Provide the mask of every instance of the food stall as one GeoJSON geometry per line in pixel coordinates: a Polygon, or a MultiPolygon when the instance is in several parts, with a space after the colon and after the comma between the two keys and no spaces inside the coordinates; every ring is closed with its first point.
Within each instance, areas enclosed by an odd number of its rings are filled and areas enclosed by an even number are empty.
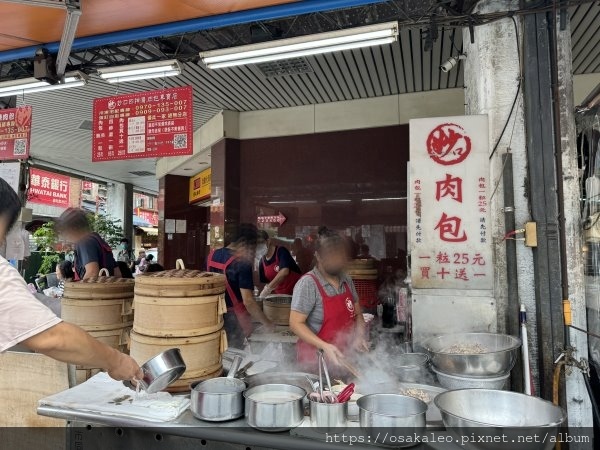
{"type": "MultiPolygon", "coordinates": [[[[131,333],[130,352],[142,365],[144,376],[136,389],[131,383],[114,381],[105,373],[87,374],[87,380],[67,390],[39,400],[39,415],[68,420],[69,441],[78,448],[129,448],[142,445],[146,448],[195,448],[199,443],[210,448],[253,448],[318,449],[324,446],[361,448],[411,446],[424,449],[460,448],[473,435],[496,439],[499,430],[515,439],[543,433],[554,437],[567,416],[560,407],[534,397],[503,390],[522,343],[515,337],[491,333],[466,333],[437,336],[421,343],[426,353],[407,352],[393,340],[373,342],[374,350],[345,358],[346,375],[339,379],[330,376],[331,363],[320,357],[318,374],[302,373],[288,353],[295,351],[286,325],[279,325],[267,344],[256,335],[244,349],[227,348],[223,327],[225,277],[218,274],[183,269],[180,261],[178,269],[139,276],[134,281],[104,277],[82,283],[66,283],[65,292],[70,297],[87,295],[91,298],[68,310],[70,320],[95,329],[93,316],[105,320],[105,328],[115,321],[131,333]],[[498,425],[495,429],[473,428],[483,423],[498,425]]],[[[476,445],[469,448],[482,449],[489,447],[476,445]]],[[[122,342],[114,342],[122,350],[122,342]]]]}

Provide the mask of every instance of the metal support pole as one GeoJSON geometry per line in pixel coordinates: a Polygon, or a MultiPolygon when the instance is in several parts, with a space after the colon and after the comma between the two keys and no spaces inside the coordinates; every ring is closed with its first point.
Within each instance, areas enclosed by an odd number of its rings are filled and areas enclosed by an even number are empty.
{"type": "MultiPolygon", "coordinates": [[[[554,362],[564,346],[564,335],[562,303],[562,280],[559,231],[559,200],[557,192],[555,152],[560,151],[555,148],[553,106],[551,40],[547,13],[525,15],[523,20],[524,80],[524,105],[525,109],[529,174],[529,188],[532,218],[537,224],[538,247],[533,250],[537,315],[540,370],[540,380],[541,396],[547,399],[552,399],[553,371],[554,362]]],[[[564,384],[560,391],[561,404],[565,404],[564,384]]]]}

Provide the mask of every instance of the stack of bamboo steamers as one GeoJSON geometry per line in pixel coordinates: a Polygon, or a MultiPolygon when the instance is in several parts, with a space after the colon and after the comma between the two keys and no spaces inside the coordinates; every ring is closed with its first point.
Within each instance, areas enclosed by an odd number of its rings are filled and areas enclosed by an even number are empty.
{"type": "MultiPolygon", "coordinates": [[[[65,321],[78,325],[100,341],[122,352],[126,352],[133,320],[132,304],[134,295],[134,280],[104,276],[100,276],[77,282],[65,282],[64,294],[61,303],[61,316],[65,321]]],[[[102,369],[95,367],[76,366],[76,380],[78,384],[88,379],[102,369]]]]}
{"type": "Polygon", "coordinates": [[[136,276],[134,305],[135,313],[129,353],[140,364],[146,361],[162,351],[172,348],[179,348],[188,368],[183,376],[168,389],[172,392],[180,392],[189,391],[191,382],[217,377],[222,373],[222,354],[227,348],[227,340],[223,325],[223,315],[227,310],[225,300],[225,275],[184,269],[182,261],[178,261],[177,269],[136,276]]]}

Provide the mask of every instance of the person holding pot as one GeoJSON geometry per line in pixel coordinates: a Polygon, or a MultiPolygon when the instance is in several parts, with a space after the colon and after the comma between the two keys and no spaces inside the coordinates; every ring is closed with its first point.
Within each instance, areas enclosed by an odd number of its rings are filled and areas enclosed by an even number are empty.
{"type": "Polygon", "coordinates": [[[88,213],[81,209],[77,208],[69,208],[62,213],[57,222],[56,228],[60,235],[67,241],[74,244],[74,264],[75,280],[78,281],[98,276],[101,269],[106,268],[111,276],[121,277],[121,272],[114,258],[111,247],[108,244],[98,233],[92,231],[88,219],[88,213]]]}
{"type": "MultiPolygon", "coordinates": [[[[10,349],[16,345],[21,344],[33,351],[44,354],[59,361],[79,365],[104,368],[112,378],[119,380],[127,380],[142,379],[143,373],[139,366],[132,358],[97,340],[77,326],[64,322],[33,296],[20,274],[6,259],[0,256],[0,353],[10,349]]],[[[0,178],[0,244],[4,242],[7,234],[16,222],[21,210],[21,203],[16,193],[6,181],[0,178]]],[[[18,377],[19,373],[13,375],[18,377]]]]}
{"type": "Polygon", "coordinates": [[[297,361],[305,370],[314,370],[317,366],[316,350],[323,350],[328,360],[339,367],[346,353],[352,351],[367,351],[368,347],[365,337],[365,325],[357,293],[352,280],[345,272],[348,259],[348,250],[346,242],[338,233],[323,226],[319,231],[315,247],[316,267],[301,278],[294,289],[290,317],[290,328],[299,338],[297,346],[297,361]]]}
{"type": "Polygon", "coordinates": [[[258,238],[258,231],[255,225],[241,223],[233,240],[227,247],[211,251],[207,260],[207,271],[226,274],[226,301],[228,310],[224,317],[224,325],[230,347],[243,348],[245,339],[253,332],[252,318],[263,324],[268,330],[274,330],[274,325],[265,315],[253,296],[254,283],[253,276],[253,264],[258,238]]]}
{"type": "Polygon", "coordinates": [[[264,256],[260,259],[259,268],[260,282],[266,283],[260,295],[262,299],[273,293],[283,295],[292,295],[295,285],[301,277],[301,271],[288,249],[282,246],[278,246],[265,230],[259,230],[259,236],[264,242],[266,249],[264,256]]]}

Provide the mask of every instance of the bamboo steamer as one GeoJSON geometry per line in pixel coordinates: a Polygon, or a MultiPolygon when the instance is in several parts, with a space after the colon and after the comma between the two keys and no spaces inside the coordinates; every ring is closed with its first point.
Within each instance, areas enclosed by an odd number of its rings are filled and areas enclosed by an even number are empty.
{"type": "MultiPolygon", "coordinates": [[[[128,355],[129,349],[130,335],[132,330],[131,323],[124,326],[110,330],[89,331],[88,333],[99,341],[128,355]]],[[[81,365],[77,365],[77,369],[90,369],[91,367],[81,365]]]]}
{"type": "Polygon", "coordinates": [[[292,295],[272,295],[265,298],[262,303],[263,312],[267,318],[277,325],[289,326],[289,318],[291,310],[292,295]]]}
{"type": "Polygon", "coordinates": [[[352,279],[361,280],[378,280],[378,269],[351,269],[346,272],[352,279]]]}
{"type": "Polygon", "coordinates": [[[75,299],[63,297],[61,301],[61,316],[63,320],[77,325],[87,331],[112,330],[129,326],[133,320],[133,298],[111,299],[103,299],[99,300],[93,299],[86,300],[80,299],[75,299]]]}
{"type": "Polygon", "coordinates": [[[135,306],[134,331],[142,335],[158,337],[190,337],[211,334],[223,328],[223,314],[227,313],[227,308],[224,294],[201,297],[164,298],[157,296],[149,296],[135,295],[135,306]]]}
{"type": "Polygon", "coordinates": [[[179,290],[192,290],[202,291],[208,289],[222,288],[222,293],[225,289],[225,276],[220,274],[195,270],[176,269],[159,272],[147,273],[138,275],[135,280],[136,287],[148,290],[150,288],[157,289],[168,290],[172,287],[179,290]]]}
{"type": "Polygon", "coordinates": [[[64,297],[72,299],[90,300],[117,299],[132,297],[134,289],[134,280],[128,279],[105,276],[99,276],[84,280],[73,282],[66,282],[64,288],[64,297]]]}
{"type": "Polygon", "coordinates": [[[142,364],[163,351],[173,348],[179,348],[183,359],[187,367],[186,371],[183,375],[184,379],[197,379],[214,372],[221,363],[221,356],[228,348],[226,332],[222,329],[213,333],[204,336],[167,338],[145,336],[133,331],[130,338],[130,355],[140,364],[142,364]]]}

